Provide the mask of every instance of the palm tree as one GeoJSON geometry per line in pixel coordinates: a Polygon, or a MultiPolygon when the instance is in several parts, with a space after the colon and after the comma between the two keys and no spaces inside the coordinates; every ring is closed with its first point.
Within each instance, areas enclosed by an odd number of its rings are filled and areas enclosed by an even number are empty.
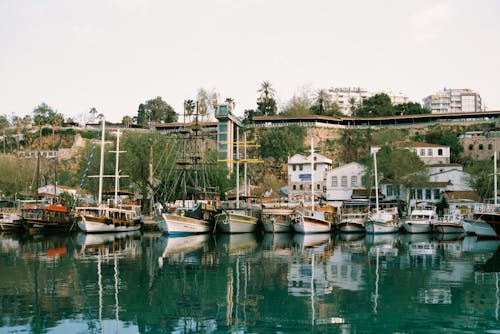
{"type": "Polygon", "coordinates": [[[196,105],[194,101],[195,100],[185,100],[184,103],[184,110],[186,115],[191,115],[195,110],[196,105]]]}
{"type": "Polygon", "coordinates": [[[322,116],[326,112],[330,105],[330,96],[327,90],[323,89],[320,89],[316,91],[315,96],[315,102],[319,109],[320,116],[321,114],[322,116]]]}
{"type": "Polygon", "coordinates": [[[267,103],[269,100],[274,98],[275,91],[272,87],[271,83],[267,81],[263,81],[265,82],[262,82],[258,91],[260,94],[261,92],[261,98],[264,98],[264,101],[267,103]]]}

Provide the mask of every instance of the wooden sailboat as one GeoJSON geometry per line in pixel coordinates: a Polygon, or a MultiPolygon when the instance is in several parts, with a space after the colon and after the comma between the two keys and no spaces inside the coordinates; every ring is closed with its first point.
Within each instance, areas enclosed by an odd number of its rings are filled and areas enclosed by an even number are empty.
{"type": "Polygon", "coordinates": [[[379,209],[378,182],[378,174],[377,167],[376,152],[373,153],[374,161],[375,185],[375,192],[376,204],[375,211],[368,214],[368,219],[365,224],[366,233],[372,234],[393,233],[398,232],[400,228],[398,212],[396,207],[384,209],[379,209]]]}
{"type": "Polygon", "coordinates": [[[310,208],[303,208],[295,210],[292,215],[293,227],[295,232],[307,234],[308,233],[323,233],[332,231],[333,213],[333,208],[327,206],[315,208],[314,197],[314,159],[313,140],[311,137],[311,152],[310,156],[311,162],[311,204],[310,208]]]}
{"type": "Polygon", "coordinates": [[[98,203],[94,206],[83,206],[77,207],[73,210],[77,216],[77,222],[78,226],[83,232],[90,233],[117,232],[124,232],[140,230],[142,226],[142,221],[141,206],[128,199],[125,200],[120,197],[130,193],[119,190],[119,180],[121,176],[119,174],[119,154],[124,152],[119,149],[120,132],[118,130],[117,137],[115,168],[115,175],[109,176],[115,178],[115,189],[113,198],[104,203],[102,199],[103,191],[103,180],[104,162],[105,130],[105,122],[103,118],[102,124],[100,167],[98,178],[99,178],[98,203]]]}
{"type": "Polygon", "coordinates": [[[212,232],[214,229],[214,216],[217,211],[215,200],[216,195],[214,190],[211,195],[207,187],[203,184],[200,189],[198,177],[200,173],[205,173],[200,168],[200,161],[202,157],[200,150],[201,145],[200,138],[202,138],[200,133],[201,129],[198,120],[198,110],[196,110],[194,124],[189,127],[186,124],[180,132],[183,148],[182,146],[181,158],[176,162],[179,167],[180,175],[181,198],[170,205],[167,212],[162,213],[162,219],[158,225],[160,231],[173,235],[195,234],[212,232]],[[187,183],[188,173],[192,176],[194,184],[194,195],[189,200],[187,192],[187,183]],[[199,197],[202,192],[203,198],[199,197]]]}

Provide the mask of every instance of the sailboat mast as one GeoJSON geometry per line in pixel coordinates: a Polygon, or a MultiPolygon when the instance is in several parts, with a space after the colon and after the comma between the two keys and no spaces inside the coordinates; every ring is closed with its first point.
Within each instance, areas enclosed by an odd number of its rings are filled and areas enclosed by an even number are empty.
{"type": "Polygon", "coordinates": [[[311,135],[311,141],[310,146],[311,152],[310,157],[311,155],[311,211],[314,211],[314,158],[313,139],[311,135]]]}
{"type": "Polygon", "coordinates": [[[376,194],[375,192],[376,206],[376,212],[380,211],[379,210],[379,205],[378,186],[378,180],[377,163],[376,152],[375,150],[373,154],[374,160],[374,165],[375,183],[375,188],[376,194]]]}
{"type": "Polygon", "coordinates": [[[244,136],[244,162],[245,160],[244,167],[244,194],[248,199],[249,193],[249,187],[247,175],[247,134],[245,131],[244,136]]]}
{"type": "Polygon", "coordinates": [[[235,159],[236,163],[236,207],[238,210],[239,206],[239,144],[238,146],[239,140],[239,130],[237,127],[236,132],[236,155],[235,159]]]}
{"type": "Polygon", "coordinates": [[[497,153],[495,149],[494,156],[494,204],[496,207],[498,203],[497,194],[497,153]]]}
{"type": "Polygon", "coordinates": [[[117,206],[117,202],[119,186],[120,179],[119,174],[119,163],[120,143],[120,130],[118,129],[116,134],[117,138],[116,150],[115,167],[115,184],[114,203],[115,207],[117,206]]]}
{"type": "Polygon", "coordinates": [[[103,179],[104,159],[104,155],[105,137],[105,121],[103,117],[102,119],[102,127],[101,144],[100,161],[99,176],[98,201],[98,205],[101,205],[102,201],[102,197],[103,179]]]}

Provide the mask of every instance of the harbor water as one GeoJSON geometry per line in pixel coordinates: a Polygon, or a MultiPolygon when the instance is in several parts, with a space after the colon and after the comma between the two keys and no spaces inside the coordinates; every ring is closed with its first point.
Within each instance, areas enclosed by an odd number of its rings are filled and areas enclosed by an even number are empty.
{"type": "Polygon", "coordinates": [[[119,234],[27,235],[3,233],[0,237],[0,333],[308,333],[500,333],[500,240],[478,240],[475,236],[418,234],[371,235],[297,234],[251,234],[202,235],[170,237],[157,233],[130,232],[119,234]]]}

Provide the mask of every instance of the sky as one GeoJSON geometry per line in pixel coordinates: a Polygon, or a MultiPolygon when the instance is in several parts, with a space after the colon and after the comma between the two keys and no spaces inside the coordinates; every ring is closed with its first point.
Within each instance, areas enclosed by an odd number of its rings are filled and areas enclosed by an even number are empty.
{"type": "Polygon", "coordinates": [[[235,113],[242,116],[245,109],[255,109],[261,83],[268,80],[275,90],[278,104],[283,107],[293,96],[336,87],[362,87],[371,92],[400,92],[415,102],[422,103],[422,98],[445,88],[469,88],[479,93],[487,110],[500,110],[500,19],[500,0],[466,0],[435,1],[427,0],[303,0],[43,0],[0,0],[0,115],[13,116],[30,115],[35,107],[43,102],[66,116],[77,120],[85,116],[93,106],[111,122],[120,122],[124,116],[136,116],[139,104],[159,96],[181,114],[184,100],[195,99],[199,88],[219,93],[221,101],[231,97],[236,103],[235,113]]]}

